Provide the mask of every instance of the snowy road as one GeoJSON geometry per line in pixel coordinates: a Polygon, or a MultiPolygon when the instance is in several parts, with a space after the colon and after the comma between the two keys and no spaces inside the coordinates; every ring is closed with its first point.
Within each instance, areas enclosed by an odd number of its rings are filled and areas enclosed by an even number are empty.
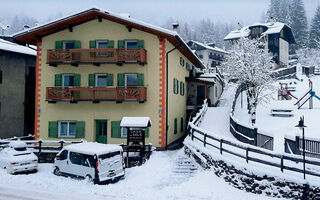
{"type": "Polygon", "coordinates": [[[222,179],[217,177],[213,171],[203,169],[191,159],[184,154],[183,150],[177,150],[179,151],[155,152],[144,166],[127,169],[125,179],[109,185],[92,185],[83,180],[77,180],[69,178],[59,177],[52,174],[52,164],[40,164],[38,173],[26,175],[8,175],[5,170],[0,169],[0,200],[40,200],[76,199],[78,200],[93,199],[97,200],[106,199],[128,199],[133,200],[137,199],[142,200],[155,200],[170,199],[168,200],[191,199],[209,200],[222,199],[231,200],[235,199],[239,200],[244,199],[269,199],[265,196],[257,195],[245,192],[232,187],[222,179]]]}

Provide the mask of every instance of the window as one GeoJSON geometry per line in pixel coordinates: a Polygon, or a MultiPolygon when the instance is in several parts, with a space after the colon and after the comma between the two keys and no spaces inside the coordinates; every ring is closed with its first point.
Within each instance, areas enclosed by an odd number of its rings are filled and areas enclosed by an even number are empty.
{"type": "Polygon", "coordinates": [[[184,83],[182,82],[180,82],[180,95],[183,96],[184,96],[184,91],[185,87],[184,89],[184,83]]]}
{"type": "Polygon", "coordinates": [[[66,160],[67,158],[68,152],[69,151],[65,150],[61,152],[60,155],[60,160],[66,160]]]}
{"type": "Polygon", "coordinates": [[[177,123],[177,118],[175,118],[174,121],[174,134],[177,134],[178,130],[177,123]]]}
{"type": "Polygon", "coordinates": [[[138,48],[138,42],[135,40],[126,40],[125,43],[125,48],[130,48],[128,49],[133,48],[138,48]]]}
{"type": "Polygon", "coordinates": [[[173,81],[173,90],[174,94],[178,94],[179,92],[179,81],[178,80],[174,78],[173,81]]]}
{"type": "Polygon", "coordinates": [[[106,136],[107,134],[107,121],[105,120],[99,120],[101,121],[97,121],[98,125],[98,135],[101,136],[106,136]]]}
{"type": "Polygon", "coordinates": [[[95,167],[95,161],[94,156],[90,155],[82,154],[80,154],[81,158],[81,165],[88,167],[96,168],[95,167]]]}
{"type": "Polygon", "coordinates": [[[0,70],[0,84],[2,84],[2,74],[3,76],[2,70],[0,70]]]}
{"type": "Polygon", "coordinates": [[[59,137],[75,137],[76,135],[76,122],[66,122],[62,121],[60,122],[59,123],[59,137]]]}
{"type": "Polygon", "coordinates": [[[199,55],[199,58],[202,59],[203,59],[203,55],[199,55]]]}
{"type": "Polygon", "coordinates": [[[63,41],[63,49],[67,50],[70,49],[74,49],[75,47],[75,43],[72,41],[63,41]]]}
{"type": "Polygon", "coordinates": [[[62,81],[63,79],[63,81],[62,85],[66,87],[74,86],[74,75],[72,74],[64,74],[62,75],[63,77],[62,81]]]}
{"type": "Polygon", "coordinates": [[[95,74],[95,86],[99,87],[103,87],[107,86],[107,74],[95,74]]]}
{"type": "Polygon", "coordinates": [[[138,86],[138,75],[136,74],[125,74],[125,86],[138,86]]]}
{"type": "Polygon", "coordinates": [[[99,159],[103,159],[102,160],[114,157],[122,154],[121,153],[120,151],[115,151],[117,152],[112,152],[107,154],[99,155],[99,159]]]}
{"type": "Polygon", "coordinates": [[[184,125],[183,118],[181,116],[180,123],[180,132],[183,132],[184,128],[183,123],[184,125]]]}
{"type": "Polygon", "coordinates": [[[184,62],[185,62],[183,58],[181,56],[180,59],[180,65],[184,67],[184,62]]]}
{"type": "Polygon", "coordinates": [[[71,163],[78,165],[81,165],[81,155],[79,153],[71,152],[70,153],[70,159],[71,163]]]}
{"type": "Polygon", "coordinates": [[[104,49],[108,48],[108,41],[106,40],[97,40],[96,43],[96,48],[99,49],[104,49]]]}

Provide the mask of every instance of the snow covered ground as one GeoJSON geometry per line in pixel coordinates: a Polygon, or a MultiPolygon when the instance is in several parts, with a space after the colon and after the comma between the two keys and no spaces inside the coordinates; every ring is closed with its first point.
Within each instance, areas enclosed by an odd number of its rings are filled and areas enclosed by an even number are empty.
{"type": "MultiPolygon", "coordinates": [[[[301,134],[301,131],[296,127],[295,127],[298,123],[300,116],[304,116],[306,128],[305,129],[305,133],[306,137],[315,138],[320,139],[319,125],[320,109],[320,102],[317,98],[313,98],[313,109],[309,109],[308,101],[301,109],[297,109],[297,106],[293,105],[298,101],[293,98],[290,100],[277,100],[277,91],[275,91],[273,95],[274,99],[267,103],[263,102],[258,105],[257,109],[256,126],[259,130],[273,134],[275,138],[275,151],[282,152],[284,151],[283,145],[284,141],[284,135],[295,136],[301,134]],[[270,113],[272,108],[284,108],[293,109],[294,117],[282,117],[272,116],[270,113]]],[[[293,84],[287,86],[296,86],[296,92],[291,93],[298,98],[302,97],[308,90],[309,87],[308,78],[304,76],[300,76],[303,81],[300,81],[295,79],[278,81],[275,85],[278,89],[279,85],[279,82],[284,82],[291,83],[293,84]]],[[[239,94],[235,111],[235,118],[239,120],[243,123],[250,125],[250,118],[247,113],[246,106],[246,97],[244,91],[243,96],[243,108],[241,108],[241,99],[239,94]]],[[[316,96],[320,94],[320,76],[315,76],[311,78],[313,85],[313,90],[316,92],[316,96]]]]}
{"type": "Polygon", "coordinates": [[[26,175],[8,175],[5,170],[0,169],[0,200],[9,200],[14,199],[27,200],[50,199],[48,200],[65,199],[77,199],[81,200],[88,199],[128,199],[132,200],[139,199],[157,199],[155,200],[168,199],[176,200],[183,199],[194,199],[211,200],[222,199],[231,200],[235,199],[239,200],[246,199],[270,199],[265,196],[252,194],[232,187],[222,179],[217,177],[211,170],[204,170],[191,159],[184,154],[183,149],[178,151],[158,152],[154,152],[149,161],[143,166],[131,168],[126,170],[126,179],[107,185],[95,185],[88,183],[84,180],[79,180],[68,178],[55,176],[52,172],[52,164],[40,164],[38,173],[26,175]]]}

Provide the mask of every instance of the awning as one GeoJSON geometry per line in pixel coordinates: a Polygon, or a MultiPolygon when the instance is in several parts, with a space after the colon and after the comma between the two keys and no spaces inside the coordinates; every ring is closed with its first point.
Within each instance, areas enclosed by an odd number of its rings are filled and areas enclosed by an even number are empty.
{"type": "Polygon", "coordinates": [[[123,117],[120,124],[121,127],[135,127],[142,128],[151,126],[151,122],[150,117],[123,117]]]}

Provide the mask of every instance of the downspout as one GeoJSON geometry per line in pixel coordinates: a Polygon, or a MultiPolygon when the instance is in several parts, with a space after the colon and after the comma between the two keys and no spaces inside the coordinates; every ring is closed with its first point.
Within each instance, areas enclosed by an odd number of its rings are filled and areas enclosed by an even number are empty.
{"type": "Polygon", "coordinates": [[[165,150],[167,150],[168,144],[168,127],[169,129],[168,122],[168,57],[169,53],[170,53],[175,50],[179,48],[181,46],[181,42],[180,44],[167,52],[166,53],[166,141],[165,150]]]}

